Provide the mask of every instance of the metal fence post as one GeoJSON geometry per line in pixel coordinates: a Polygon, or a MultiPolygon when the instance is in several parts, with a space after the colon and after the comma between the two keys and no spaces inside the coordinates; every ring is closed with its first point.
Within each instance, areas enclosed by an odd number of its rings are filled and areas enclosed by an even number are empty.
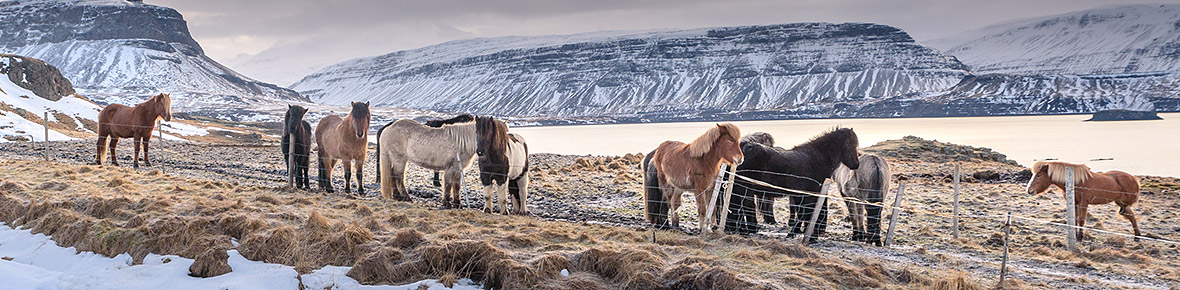
{"type": "Polygon", "coordinates": [[[802,240],[802,244],[808,244],[812,235],[814,232],[815,224],[817,223],[819,215],[825,204],[831,183],[825,180],[821,188],[820,195],[814,208],[802,240]]]}
{"type": "Polygon", "coordinates": [[[887,233],[886,238],[883,245],[888,246],[892,244],[892,240],[894,236],[896,226],[898,218],[901,213],[900,208],[905,188],[905,183],[900,183],[897,194],[895,198],[895,203],[893,204],[891,217],[890,218],[890,224],[887,233]]]}
{"type": "Polygon", "coordinates": [[[961,173],[960,172],[960,167],[958,163],[955,163],[954,170],[954,178],[953,176],[954,185],[953,208],[952,229],[953,238],[958,239],[960,235],[959,232],[959,228],[960,186],[961,173]]]}
{"type": "Polygon", "coordinates": [[[1074,171],[1072,167],[1066,167],[1066,186],[1065,193],[1067,217],[1066,215],[1068,249],[1071,251],[1076,251],[1076,236],[1077,232],[1076,225],[1076,205],[1075,196],[1074,171]]]}

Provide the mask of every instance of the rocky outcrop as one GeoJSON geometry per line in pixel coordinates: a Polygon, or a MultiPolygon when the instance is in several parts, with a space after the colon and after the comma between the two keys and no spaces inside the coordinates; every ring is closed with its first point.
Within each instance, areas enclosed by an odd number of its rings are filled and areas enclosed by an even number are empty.
{"type": "Polygon", "coordinates": [[[1094,113],[1091,119],[1085,121],[1116,121],[1139,120],[1162,120],[1156,112],[1144,111],[1120,110],[1107,110],[1094,113]]]}
{"type": "Polygon", "coordinates": [[[40,60],[14,55],[0,54],[0,74],[6,75],[11,82],[34,93],[39,97],[53,101],[58,101],[64,96],[75,94],[75,90],[69,80],[63,77],[57,68],[40,60]]]}

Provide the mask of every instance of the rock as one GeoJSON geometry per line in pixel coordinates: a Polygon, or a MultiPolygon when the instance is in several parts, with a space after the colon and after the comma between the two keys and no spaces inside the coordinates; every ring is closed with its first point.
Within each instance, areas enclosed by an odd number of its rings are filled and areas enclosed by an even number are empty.
{"type": "Polygon", "coordinates": [[[228,255],[224,249],[215,248],[206,251],[198,256],[190,267],[189,276],[205,278],[219,276],[231,272],[232,268],[228,264],[228,255]]]}
{"type": "Polygon", "coordinates": [[[7,54],[0,54],[0,74],[5,74],[11,82],[34,93],[38,97],[53,101],[58,101],[64,96],[76,94],[70,80],[65,78],[57,68],[40,60],[22,56],[7,54]]]}
{"type": "Polygon", "coordinates": [[[1118,110],[1105,110],[1094,113],[1091,119],[1085,120],[1086,121],[1114,121],[1137,120],[1162,120],[1156,112],[1146,111],[1118,110]]]}

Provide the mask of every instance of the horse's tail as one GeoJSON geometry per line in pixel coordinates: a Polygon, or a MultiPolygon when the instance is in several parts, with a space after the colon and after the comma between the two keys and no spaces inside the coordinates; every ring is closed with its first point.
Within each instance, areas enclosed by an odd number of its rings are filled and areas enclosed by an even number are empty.
{"type": "Polygon", "coordinates": [[[321,189],[326,190],[330,190],[330,185],[329,180],[327,174],[326,166],[322,148],[318,148],[317,152],[318,166],[318,183],[321,189]]]}
{"type": "Polygon", "coordinates": [[[376,161],[376,165],[378,169],[376,175],[378,183],[380,183],[382,175],[380,168],[381,164],[381,136],[384,130],[394,122],[390,122],[378,129],[376,137],[376,152],[375,150],[377,156],[376,161]]]}
{"type": "Polygon", "coordinates": [[[866,155],[868,162],[861,162],[861,166],[870,166],[871,172],[862,183],[869,185],[867,190],[862,189],[858,191],[865,193],[861,198],[870,203],[864,207],[867,215],[866,220],[867,242],[880,246],[881,244],[881,231],[880,227],[882,206],[880,205],[884,200],[885,196],[889,190],[889,184],[891,177],[890,168],[886,161],[881,157],[874,155],[866,155]]]}
{"type": "Polygon", "coordinates": [[[648,221],[659,228],[663,228],[667,227],[668,213],[670,207],[665,198],[659,182],[658,172],[655,167],[650,164],[655,152],[654,150],[646,156],[645,156],[641,165],[643,172],[643,182],[645,198],[645,213],[648,221]]]}

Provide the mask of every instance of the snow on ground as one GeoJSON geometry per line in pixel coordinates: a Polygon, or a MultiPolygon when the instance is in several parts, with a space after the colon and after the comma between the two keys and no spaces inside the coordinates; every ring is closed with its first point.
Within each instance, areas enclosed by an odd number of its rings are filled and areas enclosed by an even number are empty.
{"type": "Polygon", "coordinates": [[[194,260],[172,255],[148,254],[141,265],[133,265],[131,256],[125,253],[114,257],[107,257],[90,252],[79,252],[73,247],[65,248],[59,246],[47,236],[42,234],[32,234],[30,230],[14,229],[0,221],[0,280],[4,289],[166,289],[174,290],[197,289],[300,289],[299,284],[301,279],[306,289],[343,289],[404,290],[417,289],[423,283],[431,289],[481,289],[478,285],[467,279],[460,280],[453,288],[446,288],[435,280],[425,280],[406,285],[390,286],[365,286],[346,276],[349,267],[329,266],[301,276],[290,266],[247,260],[235,250],[229,250],[229,264],[233,271],[217,277],[199,278],[188,276],[188,269],[194,260]]]}
{"type": "MultiPolygon", "coordinates": [[[[101,107],[88,101],[72,96],[66,96],[57,101],[52,101],[38,97],[32,92],[13,83],[6,77],[0,77],[0,102],[12,107],[25,110],[34,116],[43,117],[46,112],[62,113],[77,119],[83,119],[96,120],[101,107]]],[[[0,111],[0,136],[21,136],[31,138],[36,141],[44,141],[44,126],[21,117],[13,112],[0,111]]],[[[74,139],[51,129],[49,139],[55,141],[74,139]]],[[[79,122],[70,121],[78,125],[78,131],[86,131],[79,122]]],[[[0,142],[8,142],[8,140],[0,138],[0,142]]],[[[56,121],[56,116],[49,116],[56,121]]]]}

